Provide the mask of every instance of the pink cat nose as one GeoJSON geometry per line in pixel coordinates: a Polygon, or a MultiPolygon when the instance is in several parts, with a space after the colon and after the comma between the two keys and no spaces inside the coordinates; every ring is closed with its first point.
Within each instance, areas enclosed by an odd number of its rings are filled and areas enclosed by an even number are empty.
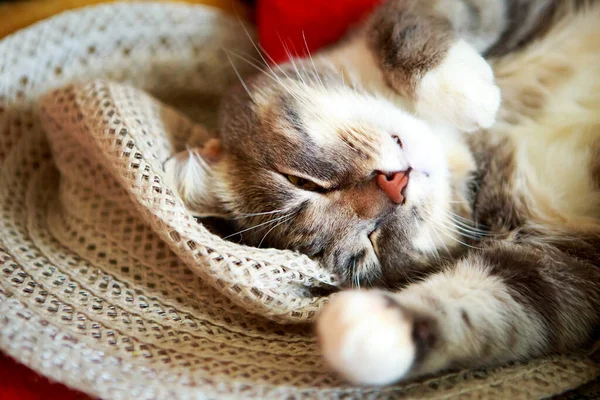
{"type": "Polygon", "coordinates": [[[402,204],[405,199],[403,192],[409,181],[409,175],[412,168],[405,171],[395,172],[390,174],[378,173],[377,179],[377,185],[386,193],[390,200],[396,204],[402,204]]]}

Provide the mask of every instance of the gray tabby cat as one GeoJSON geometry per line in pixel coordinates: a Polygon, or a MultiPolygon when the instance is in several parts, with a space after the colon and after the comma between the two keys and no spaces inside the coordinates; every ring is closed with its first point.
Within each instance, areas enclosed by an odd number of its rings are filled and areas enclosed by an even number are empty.
{"type": "Polygon", "coordinates": [[[219,216],[235,221],[249,244],[299,250],[337,272],[346,286],[381,287],[368,290],[349,289],[335,296],[318,318],[317,333],[326,362],[343,377],[357,384],[384,384],[452,368],[484,366],[574,350],[591,342],[600,321],[600,9],[593,1],[545,0],[391,0],[382,4],[365,23],[337,45],[307,59],[298,59],[252,78],[230,92],[222,106],[219,136],[202,147],[176,156],[166,164],[166,172],[190,209],[203,216],[219,216]]]}

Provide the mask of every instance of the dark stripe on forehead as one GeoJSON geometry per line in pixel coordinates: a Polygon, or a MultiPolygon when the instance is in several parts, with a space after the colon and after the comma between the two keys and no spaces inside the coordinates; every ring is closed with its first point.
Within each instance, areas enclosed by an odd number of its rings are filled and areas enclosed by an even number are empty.
{"type": "Polygon", "coordinates": [[[288,156],[287,164],[293,169],[306,174],[316,179],[327,182],[336,182],[340,177],[344,177],[347,173],[346,168],[341,164],[336,162],[336,158],[327,157],[321,149],[315,146],[304,144],[300,148],[295,151],[291,152],[288,156]]]}
{"type": "Polygon", "coordinates": [[[369,132],[363,131],[359,128],[340,128],[337,133],[343,143],[347,146],[359,157],[363,159],[368,159],[370,156],[377,157],[378,153],[374,143],[378,142],[372,138],[369,132]]]}
{"type": "Polygon", "coordinates": [[[355,152],[357,156],[363,159],[368,159],[368,154],[364,151],[358,146],[349,138],[345,136],[342,136],[341,141],[346,145],[353,151],[355,152]]]}
{"type": "Polygon", "coordinates": [[[263,124],[262,131],[252,142],[248,143],[248,147],[236,149],[236,159],[242,165],[247,165],[249,170],[257,168],[281,172],[287,169],[326,182],[335,182],[348,174],[349,166],[343,163],[338,151],[327,151],[312,141],[308,134],[291,134],[287,132],[282,132],[277,124],[263,124]],[[252,153],[253,157],[248,157],[248,152],[252,153]]]}
{"type": "Polygon", "coordinates": [[[265,144],[263,151],[269,151],[269,158],[281,167],[285,166],[316,179],[328,182],[333,182],[346,173],[347,167],[338,162],[341,158],[334,156],[340,152],[337,148],[332,153],[319,146],[313,139],[304,121],[306,117],[299,111],[303,108],[298,105],[297,100],[290,95],[284,93],[279,100],[279,109],[278,116],[283,120],[283,126],[274,123],[271,129],[284,129],[288,132],[273,132],[267,147],[265,144]]]}
{"type": "Polygon", "coordinates": [[[298,110],[298,106],[296,100],[290,96],[286,96],[281,98],[281,108],[283,113],[283,117],[296,132],[300,135],[299,139],[308,141],[312,143],[312,139],[308,133],[300,115],[297,110],[298,110]]]}

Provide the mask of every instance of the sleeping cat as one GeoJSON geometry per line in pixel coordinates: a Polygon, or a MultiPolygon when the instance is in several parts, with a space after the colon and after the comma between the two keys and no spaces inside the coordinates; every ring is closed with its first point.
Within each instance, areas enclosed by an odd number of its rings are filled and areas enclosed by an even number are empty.
{"type": "Polygon", "coordinates": [[[451,368],[479,367],[577,349],[591,342],[600,321],[600,8],[593,1],[549,0],[388,0],[339,44],[305,59],[296,59],[252,77],[234,89],[223,99],[218,138],[173,158],[165,166],[168,175],[189,208],[200,216],[217,216],[234,221],[247,243],[301,251],[338,273],[344,286],[363,288],[343,291],[334,297],[317,319],[317,334],[327,364],[344,378],[358,384],[386,384],[451,368]]]}

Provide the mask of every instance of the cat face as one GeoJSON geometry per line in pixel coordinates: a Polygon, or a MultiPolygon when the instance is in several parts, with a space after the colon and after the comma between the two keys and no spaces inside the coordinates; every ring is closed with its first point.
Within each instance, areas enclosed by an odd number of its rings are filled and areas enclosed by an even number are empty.
{"type": "Polygon", "coordinates": [[[220,121],[220,141],[214,139],[206,147],[177,156],[167,163],[166,170],[189,208],[198,215],[218,215],[236,222],[245,244],[296,250],[315,258],[339,274],[345,284],[363,285],[393,282],[406,275],[409,263],[413,269],[421,260],[445,245],[447,238],[439,230],[449,208],[451,195],[451,176],[443,143],[429,126],[384,99],[345,85],[339,74],[320,71],[319,75],[289,78],[287,74],[258,76],[246,81],[246,89],[236,87],[224,100],[220,121]]]}

